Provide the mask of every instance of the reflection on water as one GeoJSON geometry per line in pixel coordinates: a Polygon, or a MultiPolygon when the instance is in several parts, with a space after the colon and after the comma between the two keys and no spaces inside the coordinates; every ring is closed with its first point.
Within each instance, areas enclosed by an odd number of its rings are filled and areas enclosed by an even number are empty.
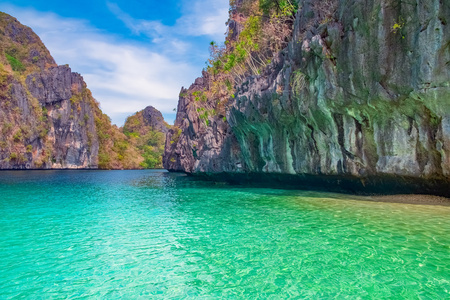
{"type": "Polygon", "coordinates": [[[34,172],[0,172],[0,295],[5,298],[73,298],[80,297],[109,298],[136,298],[140,296],[165,299],[194,298],[342,298],[407,298],[442,299],[450,297],[450,207],[360,201],[361,197],[303,191],[264,189],[231,186],[198,181],[184,175],[157,171],[38,171],[34,172]]]}

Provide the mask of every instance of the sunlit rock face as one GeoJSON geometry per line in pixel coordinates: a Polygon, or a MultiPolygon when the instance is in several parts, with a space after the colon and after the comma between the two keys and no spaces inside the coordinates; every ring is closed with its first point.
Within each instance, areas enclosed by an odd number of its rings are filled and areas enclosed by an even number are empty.
{"type": "Polygon", "coordinates": [[[0,137],[0,169],[52,169],[66,168],[70,169],[87,168],[97,168],[99,146],[96,129],[94,112],[98,107],[94,100],[83,79],[79,74],[73,73],[68,66],[57,66],[50,54],[36,34],[29,28],[20,24],[15,18],[0,12],[0,36],[2,48],[0,55],[0,137]]]}
{"type": "MultiPolygon", "coordinates": [[[[313,22],[315,1],[300,1],[291,40],[286,48],[279,53],[262,75],[248,77],[237,90],[226,111],[226,116],[210,116],[206,125],[188,95],[197,90],[208,89],[204,82],[205,74],[187,90],[182,90],[174,129],[167,135],[164,165],[169,170],[200,174],[230,173],[235,174],[270,174],[313,175],[322,178],[333,178],[335,185],[342,178],[354,178],[361,182],[361,189],[370,184],[379,185],[383,178],[398,185],[411,183],[413,192],[431,192],[440,190],[450,182],[450,31],[449,26],[450,7],[441,1],[422,1],[415,3],[382,0],[366,1],[336,1],[336,11],[334,18],[313,22]]],[[[209,105],[214,106],[213,99],[208,99],[209,105]]]]}

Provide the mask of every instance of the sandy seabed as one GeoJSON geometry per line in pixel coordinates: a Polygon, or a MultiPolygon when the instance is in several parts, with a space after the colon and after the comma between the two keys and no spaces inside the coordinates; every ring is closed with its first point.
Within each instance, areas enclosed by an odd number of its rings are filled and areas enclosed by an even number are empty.
{"type": "Polygon", "coordinates": [[[388,202],[393,203],[421,204],[424,205],[437,205],[450,206],[450,198],[447,198],[438,196],[430,195],[408,194],[399,194],[397,195],[370,196],[366,197],[368,201],[388,202]]]}

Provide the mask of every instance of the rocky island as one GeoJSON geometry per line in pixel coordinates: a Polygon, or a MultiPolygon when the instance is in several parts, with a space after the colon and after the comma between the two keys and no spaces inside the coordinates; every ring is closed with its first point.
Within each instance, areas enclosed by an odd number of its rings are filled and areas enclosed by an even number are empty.
{"type": "Polygon", "coordinates": [[[298,187],[329,187],[335,190],[431,193],[450,196],[450,73],[450,6],[444,1],[422,1],[413,3],[400,1],[378,0],[368,2],[331,0],[327,1],[247,1],[237,0],[231,2],[228,36],[224,47],[211,43],[211,57],[209,66],[190,88],[181,90],[175,125],[167,136],[164,163],[165,169],[213,178],[288,183],[298,187]]]}
{"type": "MultiPolygon", "coordinates": [[[[139,113],[138,122],[131,128],[129,124],[125,124],[125,129],[112,125],[108,116],[102,113],[99,103],[95,100],[80,74],[72,72],[68,65],[58,66],[38,36],[28,27],[21,24],[14,18],[4,13],[0,14],[0,169],[129,169],[162,167],[161,157],[165,134],[170,126],[165,122],[160,112],[150,106],[139,113]]],[[[130,121],[137,116],[131,116],[130,121]]]]}

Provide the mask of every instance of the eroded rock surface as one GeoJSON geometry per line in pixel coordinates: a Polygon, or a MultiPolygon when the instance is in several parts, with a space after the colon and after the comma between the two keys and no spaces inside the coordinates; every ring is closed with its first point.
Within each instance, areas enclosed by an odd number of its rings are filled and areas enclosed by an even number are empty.
{"type": "Polygon", "coordinates": [[[142,112],[145,125],[151,126],[153,129],[161,132],[165,134],[168,132],[168,126],[166,122],[164,120],[162,113],[158,110],[152,106],[147,106],[142,112]]]}
{"type": "MultiPolygon", "coordinates": [[[[249,77],[237,90],[235,98],[231,99],[225,115],[209,116],[207,124],[201,119],[191,97],[186,96],[195,91],[209,89],[200,77],[188,90],[182,90],[175,126],[167,136],[164,163],[165,169],[196,174],[283,174],[315,176],[332,179],[338,185],[340,178],[353,178],[361,183],[361,189],[384,178],[399,184],[414,182],[411,186],[416,191],[445,193],[445,185],[450,184],[450,31],[449,26],[450,6],[448,1],[429,0],[410,3],[386,0],[368,1],[334,1],[337,8],[334,19],[311,23],[315,1],[300,1],[292,38],[287,48],[281,51],[262,75],[249,77]]],[[[214,106],[212,98],[207,105],[214,106]]]]}
{"type": "Polygon", "coordinates": [[[67,168],[71,169],[84,168],[97,168],[99,146],[96,129],[94,112],[98,108],[83,79],[79,74],[73,73],[68,66],[57,66],[47,50],[38,37],[31,29],[20,24],[15,18],[1,12],[0,17],[2,49],[0,60],[0,169],[67,168]]]}

